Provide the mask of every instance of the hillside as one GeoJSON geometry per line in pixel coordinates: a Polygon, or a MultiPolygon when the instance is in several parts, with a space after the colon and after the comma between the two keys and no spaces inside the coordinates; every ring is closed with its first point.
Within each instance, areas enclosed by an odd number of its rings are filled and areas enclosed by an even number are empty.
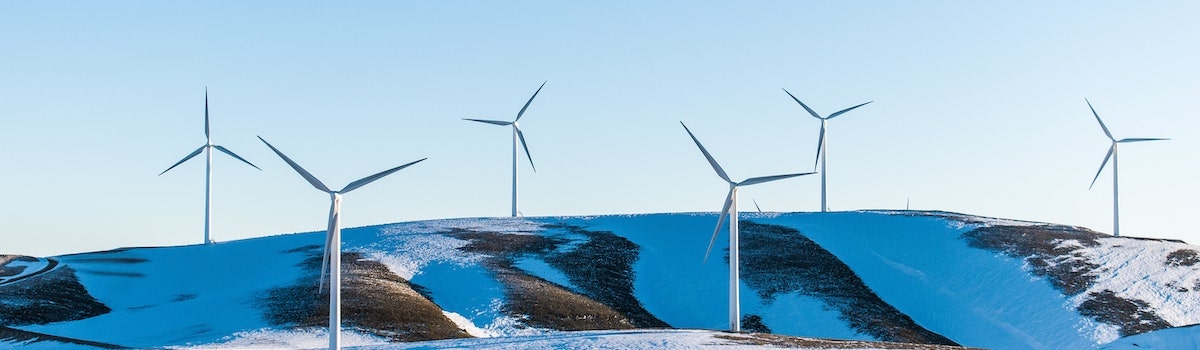
{"type": "MultiPolygon", "coordinates": [[[[1177,241],[1111,237],[1077,227],[987,218],[943,212],[867,211],[828,213],[742,213],[742,321],[746,330],[803,337],[999,348],[1096,348],[1124,337],[1195,338],[1196,333],[1169,329],[1200,323],[1200,314],[1190,312],[1200,299],[1200,248],[1177,241]]],[[[343,314],[347,345],[380,346],[397,342],[522,335],[547,341],[628,336],[629,332],[560,332],[660,328],[719,329],[726,319],[727,267],[724,236],[717,241],[713,260],[701,262],[716,216],[709,213],[579,217],[446,219],[343,229],[343,314]]],[[[49,348],[233,346],[322,347],[328,299],[316,290],[323,232],[281,235],[202,246],[133,248],[41,258],[0,255],[0,345],[49,348]]],[[[690,331],[670,331],[655,336],[687,338],[690,331]]]]}

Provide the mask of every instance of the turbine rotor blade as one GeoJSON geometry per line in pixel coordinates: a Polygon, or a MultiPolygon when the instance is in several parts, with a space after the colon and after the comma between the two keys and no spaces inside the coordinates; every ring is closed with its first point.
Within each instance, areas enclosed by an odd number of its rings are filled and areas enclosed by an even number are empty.
{"type": "MultiPolygon", "coordinates": [[[[323,290],[326,280],[330,263],[329,248],[333,237],[327,232],[325,243],[322,252],[322,268],[318,283],[318,294],[320,294],[323,290]]],[[[329,230],[332,230],[333,219],[331,216],[329,223],[329,230]]]]}
{"type": "Polygon", "coordinates": [[[463,118],[463,120],[472,121],[490,124],[503,126],[507,126],[512,124],[513,122],[502,121],[492,120],[472,119],[468,118],[463,118]]]}
{"type": "Polygon", "coordinates": [[[253,167],[261,171],[262,169],[243,158],[237,155],[231,151],[222,146],[218,145],[214,145],[213,147],[222,152],[253,167]]]}
{"type": "Polygon", "coordinates": [[[1107,137],[1111,140],[1115,141],[1115,139],[1112,135],[1109,130],[1100,118],[1094,108],[1085,97],[1085,101],[1093,113],[1096,119],[1099,123],[1107,137]]]}
{"type": "Polygon", "coordinates": [[[206,86],[205,91],[205,133],[206,139],[211,140],[210,131],[209,107],[208,104],[208,92],[206,86]]]}
{"type": "Polygon", "coordinates": [[[725,172],[719,165],[711,155],[702,145],[690,130],[686,126],[681,120],[681,123],[689,135],[693,140],[705,157],[710,164],[717,173],[719,177],[730,183],[734,183],[725,172]]]}
{"type": "Polygon", "coordinates": [[[313,186],[317,189],[327,193],[332,192],[328,187],[299,165],[289,158],[276,148],[260,136],[257,137],[280,157],[313,186]]]}
{"type": "Polygon", "coordinates": [[[514,122],[518,121],[522,117],[526,110],[537,95],[544,86],[548,81],[544,81],[542,85],[535,92],[518,113],[516,118],[514,122]]]}
{"type": "Polygon", "coordinates": [[[428,158],[422,158],[422,159],[389,169],[373,175],[352,182],[340,191],[340,193],[347,193],[398,171],[427,159],[428,158]]]}
{"type": "Polygon", "coordinates": [[[826,130],[824,121],[820,129],[818,144],[816,157],[814,159],[814,164],[813,168],[815,172],[818,163],[822,156],[823,144],[825,140],[825,130],[826,130]]]}
{"type": "Polygon", "coordinates": [[[766,176],[762,177],[758,177],[747,179],[737,184],[737,186],[746,186],[779,180],[789,178],[807,175],[815,174],[815,172],[807,172],[805,173],[797,173],[781,175],[766,176]]]}
{"type": "Polygon", "coordinates": [[[733,199],[733,188],[731,188],[728,194],[721,212],[715,229],[711,238],[703,260],[702,264],[706,263],[721,228],[729,212],[733,199]]]}
{"type": "Polygon", "coordinates": [[[762,213],[762,211],[761,207],[760,207],[755,199],[752,199],[753,204],[754,203],[756,210],[760,213],[762,213]]]}
{"type": "Polygon", "coordinates": [[[1143,142],[1148,141],[1160,141],[1171,140],[1168,138],[1127,138],[1116,141],[1118,143],[1143,142]]]}
{"type": "Polygon", "coordinates": [[[1104,168],[1111,157],[1115,151],[1115,144],[1109,150],[1104,159],[1099,169],[1090,186],[1089,187],[1089,191],[1093,187],[1104,168]]]}
{"type": "Polygon", "coordinates": [[[838,111],[832,114],[826,118],[824,119],[832,119],[836,117],[852,110],[863,106],[873,102],[874,101],[869,101],[865,103],[864,103],[851,107],[838,111]]]}
{"type": "Polygon", "coordinates": [[[201,153],[207,145],[202,146],[186,156],[182,159],[165,170],[158,175],[160,176],[172,169],[201,153]]]}
{"type": "Polygon", "coordinates": [[[519,140],[526,155],[534,172],[536,172],[536,168],[533,162],[527,146],[526,141],[520,128],[514,125],[514,128],[518,136],[519,140]]]}
{"type": "Polygon", "coordinates": [[[813,110],[785,89],[783,89],[793,100],[799,104],[814,117],[818,119],[826,119],[824,118],[823,118],[813,110]]]}

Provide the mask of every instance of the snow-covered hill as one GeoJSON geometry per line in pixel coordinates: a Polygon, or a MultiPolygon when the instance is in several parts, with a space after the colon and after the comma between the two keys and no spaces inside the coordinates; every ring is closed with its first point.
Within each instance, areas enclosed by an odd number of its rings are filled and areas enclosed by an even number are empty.
{"type": "MultiPolygon", "coordinates": [[[[1200,313],[1192,312],[1200,302],[1200,247],[1172,241],[1112,237],[1076,227],[986,218],[943,212],[871,211],[828,213],[742,213],[741,251],[743,324],[746,330],[807,337],[954,345],[1007,349],[1048,348],[1094,348],[1137,333],[1194,342],[1196,332],[1163,330],[1200,323],[1200,313]]],[[[530,336],[548,341],[626,336],[637,332],[582,333],[589,336],[564,336],[564,331],[664,328],[719,329],[726,319],[727,261],[719,258],[701,262],[716,216],[710,213],[580,217],[447,219],[344,229],[344,274],[343,315],[348,345],[383,346],[394,342],[479,337],[530,336]]],[[[322,347],[328,299],[316,291],[323,232],[283,235],[200,246],[133,248],[44,258],[1,256],[0,267],[0,345],[29,347],[212,347],[217,346],[322,347]]],[[[686,338],[686,330],[660,334],[686,338]]]]}

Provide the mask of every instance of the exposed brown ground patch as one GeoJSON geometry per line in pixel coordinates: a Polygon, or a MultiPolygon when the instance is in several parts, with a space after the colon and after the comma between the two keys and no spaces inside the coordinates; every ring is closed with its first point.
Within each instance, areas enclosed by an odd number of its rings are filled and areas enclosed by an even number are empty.
{"type": "Polygon", "coordinates": [[[1035,275],[1046,277],[1058,289],[1069,295],[1077,295],[1094,285],[1097,276],[1091,272],[1100,267],[1087,260],[1081,253],[1076,251],[1079,247],[1094,247],[1099,245],[1098,239],[1107,236],[1089,231],[1078,231],[1071,228],[1059,226],[990,226],[979,228],[963,234],[962,238],[972,247],[1000,252],[1011,257],[1022,259],[1031,266],[1035,275]],[[1062,242],[1077,241],[1080,245],[1069,245],[1062,242]]]}
{"type": "Polygon", "coordinates": [[[1168,254],[1165,264],[1168,266],[1180,267],[1185,266],[1193,266],[1200,262],[1200,255],[1197,251],[1190,249],[1180,249],[1168,254]]]}
{"type": "Polygon", "coordinates": [[[88,346],[105,349],[126,349],[126,347],[117,345],[56,336],[52,335],[26,331],[0,326],[0,341],[5,341],[27,343],[31,344],[42,343],[48,343],[67,344],[88,346]]]}
{"type": "Polygon", "coordinates": [[[530,275],[524,271],[514,267],[502,259],[494,258],[484,263],[504,286],[507,299],[506,311],[515,316],[523,317],[528,324],[536,327],[567,331],[618,329],[629,329],[636,328],[628,318],[610,307],[558,285],[535,276],[530,275]]]}
{"type": "Polygon", "coordinates": [[[52,270],[0,286],[0,325],[12,326],[50,323],[83,319],[109,313],[111,309],[91,296],[75,275],[75,271],[68,266],[60,266],[52,270]]]}
{"type": "Polygon", "coordinates": [[[1081,315],[1091,317],[1103,322],[1119,326],[1121,336],[1128,336],[1171,327],[1169,323],[1157,316],[1145,301],[1133,299],[1124,299],[1117,296],[1112,291],[1106,290],[1098,293],[1094,292],[1077,308],[1081,315]]]}
{"type": "Polygon", "coordinates": [[[509,234],[458,230],[447,234],[470,242],[460,250],[487,255],[484,265],[504,288],[507,301],[504,311],[534,327],[568,331],[636,328],[634,324],[628,317],[609,305],[560,285],[532,275],[514,266],[514,260],[524,256],[546,256],[566,240],[559,238],[525,234],[509,234]]]}
{"type": "Polygon", "coordinates": [[[739,344],[789,348],[830,349],[909,349],[932,350],[951,350],[974,349],[950,345],[923,344],[888,342],[857,341],[853,340],[839,340],[815,338],[795,337],[761,333],[727,333],[713,336],[720,339],[730,340],[739,344]]]}
{"type": "Polygon", "coordinates": [[[666,328],[670,326],[647,311],[634,294],[633,282],[635,278],[633,265],[638,259],[640,247],[631,241],[608,231],[589,231],[577,226],[555,225],[547,228],[557,228],[585,236],[589,239],[568,252],[552,252],[544,256],[545,261],[565,273],[572,284],[583,294],[616,310],[630,319],[637,328],[666,328]]]}
{"type": "Polygon", "coordinates": [[[928,330],[917,324],[909,317],[878,297],[851,268],[840,261],[837,257],[806,237],[796,229],[784,226],[759,224],[751,221],[742,221],[740,228],[742,281],[756,290],[760,296],[769,303],[782,294],[797,293],[821,300],[830,308],[839,312],[841,319],[845,320],[852,329],[880,340],[910,343],[958,345],[950,339],[928,330]]]}
{"type": "MultiPolygon", "coordinates": [[[[1067,226],[1039,225],[1035,226],[996,226],[982,227],[963,234],[962,238],[972,247],[999,252],[1012,258],[1021,259],[1029,265],[1033,274],[1046,278],[1053,286],[1068,296],[1075,296],[1094,286],[1098,277],[1097,270],[1100,266],[1090,261],[1080,252],[1081,248],[1099,246],[1098,238],[1111,237],[1084,229],[1067,226]]],[[[1144,300],[1119,298],[1113,291],[1105,290],[1100,292],[1090,292],[1076,309],[1081,315],[1120,327],[1119,332],[1122,336],[1129,336],[1172,326],[1155,313],[1144,300]]],[[[1169,254],[1165,264],[1169,266],[1182,266],[1195,263],[1195,251],[1181,250],[1169,254]]],[[[1141,238],[1140,240],[1171,241],[1141,238]]]]}
{"type": "MultiPolygon", "coordinates": [[[[379,262],[363,259],[360,253],[342,252],[342,316],[344,325],[352,327],[397,341],[417,341],[471,337],[445,316],[440,308],[419,291],[419,287],[396,275],[379,262]]],[[[317,294],[317,282],[322,262],[319,245],[308,249],[310,255],[301,265],[308,274],[294,285],[271,289],[261,300],[268,322],[278,326],[313,327],[328,327],[329,292],[327,283],[321,294],[317,294]]]]}

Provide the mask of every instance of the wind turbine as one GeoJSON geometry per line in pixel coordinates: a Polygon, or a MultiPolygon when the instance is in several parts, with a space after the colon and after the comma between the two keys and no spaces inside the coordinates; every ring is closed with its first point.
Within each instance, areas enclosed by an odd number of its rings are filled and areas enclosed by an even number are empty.
{"type": "Polygon", "coordinates": [[[328,229],[323,252],[322,272],[319,278],[319,293],[324,284],[326,271],[329,270],[330,296],[329,328],[330,338],[329,349],[340,349],[341,316],[340,311],[340,265],[341,261],[340,217],[340,207],[342,195],[417,163],[427,159],[423,158],[352,182],[339,191],[332,190],[260,136],[258,138],[314,187],[330,195],[331,203],[328,225],[328,229]]]}
{"type": "Polygon", "coordinates": [[[720,214],[719,219],[705,254],[704,262],[706,262],[722,225],[728,214],[730,216],[729,233],[730,265],[729,288],[729,321],[730,330],[736,332],[740,331],[739,276],[738,224],[737,191],[739,187],[757,184],[799,176],[813,174],[812,172],[769,176],[751,178],[738,182],[733,181],[719,165],[687,127],[681,122],[684,128],[721,179],[725,180],[729,185],[729,191],[720,214]]]}
{"type": "Polygon", "coordinates": [[[826,180],[826,160],[827,156],[826,152],[827,142],[826,136],[827,122],[834,118],[852,110],[873,102],[871,101],[850,107],[833,113],[825,117],[821,116],[785,89],[783,89],[787,94],[815,118],[819,119],[821,124],[816,157],[814,160],[814,171],[819,160],[821,167],[820,171],[821,175],[821,211],[825,213],[828,209],[827,203],[826,180]]]}
{"type": "Polygon", "coordinates": [[[1125,143],[1168,140],[1168,138],[1124,138],[1117,141],[1100,118],[1088,100],[1085,98],[1086,101],[1105,134],[1111,140],[1111,145],[1102,163],[1089,188],[1089,190],[1093,187],[1110,158],[1112,159],[1113,167],[1113,232],[1114,236],[1119,236],[1119,209],[1118,176],[1118,144],[1125,143]]]}
{"type": "Polygon", "coordinates": [[[523,133],[519,127],[518,121],[523,115],[533,100],[544,86],[546,82],[543,83],[525,104],[517,114],[515,119],[511,122],[503,121],[462,118],[465,120],[478,122],[502,126],[511,126],[513,133],[513,157],[512,208],[511,215],[516,218],[519,215],[518,208],[518,141],[526,155],[534,172],[536,172],[536,168],[531,159],[523,133]]]}
{"type": "Polygon", "coordinates": [[[211,220],[211,200],[212,160],[212,150],[216,149],[261,171],[260,168],[222,146],[213,144],[210,131],[210,125],[207,88],[205,91],[205,120],[204,131],[206,139],[206,144],[201,146],[191,153],[159,174],[160,176],[181,164],[198,155],[202,152],[206,153],[205,203],[204,238],[204,244],[209,244],[213,243],[210,232],[211,220]]]}

